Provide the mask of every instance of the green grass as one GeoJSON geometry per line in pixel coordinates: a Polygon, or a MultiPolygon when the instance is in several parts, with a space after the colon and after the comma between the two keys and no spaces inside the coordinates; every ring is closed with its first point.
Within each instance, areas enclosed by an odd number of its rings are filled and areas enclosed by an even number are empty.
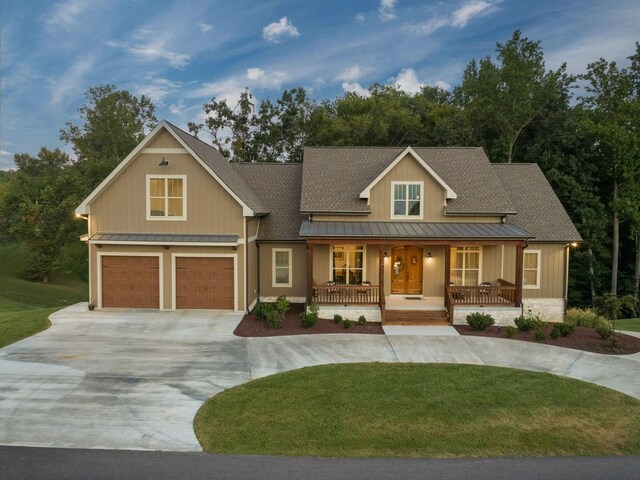
{"type": "Polygon", "coordinates": [[[616,321],[615,326],[617,330],[623,330],[636,332],[640,332],[640,318],[632,318],[630,319],[620,319],[616,321]]]}
{"type": "Polygon", "coordinates": [[[344,364],[304,368],[254,381],[225,391],[211,398],[201,407],[194,420],[195,433],[205,451],[219,453],[353,457],[453,457],[613,455],[640,454],[640,401],[614,391],[590,384],[549,374],[482,366],[434,364],[344,364]]]}
{"type": "Polygon", "coordinates": [[[28,252],[22,244],[0,243],[0,348],[44,330],[50,326],[48,316],[53,312],[61,308],[87,299],[87,283],[69,274],[61,274],[53,276],[49,284],[28,281],[20,277],[21,273],[28,260],[28,252]]]}

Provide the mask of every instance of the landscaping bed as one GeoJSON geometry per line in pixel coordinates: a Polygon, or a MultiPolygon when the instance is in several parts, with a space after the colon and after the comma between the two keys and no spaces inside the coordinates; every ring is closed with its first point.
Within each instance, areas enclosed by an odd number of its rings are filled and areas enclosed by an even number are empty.
{"type": "MultiPolygon", "coordinates": [[[[545,339],[541,340],[536,340],[534,336],[536,332],[532,330],[525,332],[517,330],[514,337],[509,339],[546,344],[604,354],[631,354],[640,352],[640,338],[618,333],[619,339],[614,348],[609,340],[602,339],[595,329],[584,327],[575,327],[575,332],[566,337],[562,337],[555,339],[549,337],[553,328],[554,323],[548,323],[545,327],[545,339]]],[[[501,338],[507,339],[506,327],[493,326],[483,330],[475,330],[471,327],[467,325],[454,325],[454,328],[462,335],[501,338]]]]}
{"type": "Polygon", "coordinates": [[[381,322],[368,322],[364,325],[358,324],[357,319],[353,318],[351,328],[345,329],[342,323],[336,323],[331,319],[324,319],[320,318],[315,325],[310,328],[303,328],[298,315],[304,311],[304,304],[292,304],[289,309],[285,314],[280,328],[274,329],[267,326],[266,321],[252,313],[247,314],[238,325],[235,330],[234,334],[241,337],[261,337],[295,335],[308,334],[338,333],[375,334],[384,334],[381,322]]]}

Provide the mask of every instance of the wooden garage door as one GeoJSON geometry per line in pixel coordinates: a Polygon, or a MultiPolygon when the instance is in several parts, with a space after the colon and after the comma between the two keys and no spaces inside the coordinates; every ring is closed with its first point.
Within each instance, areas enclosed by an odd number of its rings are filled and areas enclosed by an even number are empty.
{"type": "Polygon", "coordinates": [[[233,258],[202,257],[176,257],[176,309],[234,309],[234,263],[233,258]]]}
{"type": "Polygon", "coordinates": [[[159,308],[159,258],[148,256],[102,256],[102,307],[151,308],[159,308]]]}

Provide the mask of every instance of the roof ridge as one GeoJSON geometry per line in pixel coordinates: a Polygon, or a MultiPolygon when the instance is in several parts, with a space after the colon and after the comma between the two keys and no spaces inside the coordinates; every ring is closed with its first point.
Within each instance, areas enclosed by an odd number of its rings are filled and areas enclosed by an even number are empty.
{"type": "MultiPolygon", "coordinates": [[[[216,150],[220,154],[219,150],[214,147],[214,146],[207,143],[196,136],[178,127],[167,120],[163,118],[162,122],[164,122],[174,129],[178,130],[187,135],[188,135],[194,139],[201,143],[207,147],[216,150]]],[[[229,161],[226,157],[224,158],[228,161],[229,161]]]]}
{"type": "Polygon", "coordinates": [[[234,166],[239,165],[247,165],[272,166],[278,165],[281,166],[287,165],[298,166],[302,166],[302,162],[269,162],[265,161],[259,162],[246,162],[242,161],[234,162],[233,161],[229,163],[234,166]]]}
{"type": "Polygon", "coordinates": [[[305,146],[304,149],[331,149],[329,148],[338,149],[405,149],[409,147],[413,149],[482,149],[482,147],[476,146],[415,146],[411,145],[405,146],[363,146],[353,145],[335,146],[326,145],[322,146],[305,146]]]}

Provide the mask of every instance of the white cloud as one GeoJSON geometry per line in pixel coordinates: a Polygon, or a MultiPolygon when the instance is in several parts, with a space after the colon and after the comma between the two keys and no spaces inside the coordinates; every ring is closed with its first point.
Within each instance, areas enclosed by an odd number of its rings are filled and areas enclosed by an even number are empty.
{"type": "Polygon", "coordinates": [[[178,117],[182,117],[186,114],[187,106],[182,99],[177,102],[177,103],[173,104],[168,107],[171,114],[178,117]]]}
{"type": "Polygon", "coordinates": [[[488,14],[495,9],[495,5],[483,0],[472,0],[468,1],[453,13],[452,17],[451,26],[460,28],[465,27],[470,20],[475,17],[488,14]]]}
{"type": "Polygon", "coordinates": [[[5,150],[0,150],[0,170],[8,170],[14,167],[14,158],[13,153],[5,150]]]}
{"type": "Polygon", "coordinates": [[[351,92],[355,93],[360,96],[367,97],[369,96],[369,91],[356,82],[343,82],[342,87],[345,92],[351,92]]]}
{"type": "Polygon", "coordinates": [[[246,74],[246,78],[250,81],[251,85],[263,88],[280,88],[282,84],[288,77],[286,73],[278,71],[273,71],[268,73],[259,68],[248,68],[246,74]]]}
{"type": "Polygon", "coordinates": [[[424,35],[428,35],[436,31],[445,26],[449,25],[449,19],[445,17],[434,17],[428,21],[408,26],[407,29],[412,32],[424,35]]]}
{"type": "Polygon", "coordinates": [[[164,78],[150,78],[149,83],[142,85],[136,85],[136,89],[139,94],[147,96],[155,103],[162,104],[164,98],[174,92],[180,87],[180,83],[174,82],[164,78]]]}
{"type": "Polygon", "coordinates": [[[193,98],[208,97],[214,97],[219,100],[226,99],[230,106],[235,106],[240,97],[240,95],[245,88],[256,89],[280,89],[283,83],[289,79],[289,75],[281,71],[265,71],[259,68],[248,68],[244,76],[232,76],[215,82],[205,83],[195,90],[187,94],[187,97],[193,98]]]}
{"type": "Polygon", "coordinates": [[[346,82],[352,82],[357,80],[361,78],[364,73],[364,71],[360,66],[356,65],[351,67],[346,68],[337,78],[346,82]]]}
{"type": "Polygon", "coordinates": [[[86,0],[68,0],[54,5],[52,13],[48,17],[45,22],[46,25],[49,30],[63,29],[68,30],[78,25],[79,23],[78,18],[91,4],[86,0]]]}
{"type": "Polygon", "coordinates": [[[394,80],[394,84],[400,89],[408,93],[417,93],[425,85],[419,81],[416,73],[413,68],[404,68],[398,75],[394,80]]]}
{"type": "Polygon", "coordinates": [[[0,157],[6,157],[13,156],[13,153],[5,150],[0,150],[0,157]]]}
{"type": "Polygon", "coordinates": [[[203,33],[207,33],[212,30],[213,30],[213,26],[209,24],[203,23],[199,23],[198,26],[201,32],[203,33]]]}
{"type": "Polygon", "coordinates": [[[79,95],[83,90],[83,80],[87,73],[93,70],[94,60],[92,57],[84,57],[74,63],[71,67],[63,76],[56,80],[50,80],[49,83],[52,84],[53,90],[50,101],[54,104],[58,104],[71,95],[79,95]]]}
{"type": "MultiPolygon", "coordinates": [[[[172,67],[180,69],[184,68],[190,63],[191,59],[190,55],[182,53],[175,52],[164,48],[163,40],[154,40],[156,41],[143,42],[132,44],[120,41],[107,41],[106,45],[116,48],[120,48],[147,61],[153,61],[162,59],[167,60],[172,67]]],[[[147,36],[143,30],[139,30],[135,37],[143,41],[143,36],[147,36]]]]}
{"type": "Polygon", "coordinates": [[[271,23],[263,28],[262,35],[269,43],[279,43],[282,37],[288,36],[291,37],[296,37],[300,35],[299,31],[297,29],[286,17],[282,17],[278,22],[271,23]]]}
{"type": "Polygon", "coordinates": [[[432,85],[446,91],[450,90],[451,86],[450,84],[442,80],[438,80],[434,82],[433,83],[432,85]]]}
{"type": "Polygon", "coordinates": [[[358,13],[357,15],[356,13],[355,20],[358,22],[363,22],[365,19],[365,17],[363,13],[358,13]]]}
{"type": "Polygon", "coordinates": [[[396,18],[395,5],[396,7],[397,0],[380,0],[379,13],[379,18],[384,22],[395,20],[396,18]]]}

